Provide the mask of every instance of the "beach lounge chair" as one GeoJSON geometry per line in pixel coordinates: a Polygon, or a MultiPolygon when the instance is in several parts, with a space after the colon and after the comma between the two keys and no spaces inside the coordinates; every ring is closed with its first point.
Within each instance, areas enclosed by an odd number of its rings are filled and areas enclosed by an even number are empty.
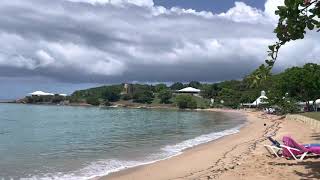
{"type": "MultiPolygon", "coordinates": [[[[266,148],[270,153],[276,155],[274,156],[281,157],[282,155],[282,150],[285,148],[291,148],[285,145],[280,144],[278,141],[274,139],[270,136],[267,137],[267,139],[273,144],[269,145],[264,145],[265,148],[266,146],[266,148]],[[271,153],[272,152],[274,153],[271,153]]],[[[302,145],[302,146],[308,149],[311,148],[318,147],[319,149],[320,145],[320,144],[306,144],[302,145]]],[[[288,151],[289,153],[291,152],[289,151],[288,151]]]]}
{"type": "Polygon", "coordinates": [[[287,158],[293,158],[296,160],[303,160],[306,156],[310,154],[313,155],[320,155],[320,146],[315,146],[307,147],[303,145],[298,144],[296,141],[291,138],[287,136],[284,136],[283,139],[283,145],[279,145],[282,147],[282,155],[287,158]]]}

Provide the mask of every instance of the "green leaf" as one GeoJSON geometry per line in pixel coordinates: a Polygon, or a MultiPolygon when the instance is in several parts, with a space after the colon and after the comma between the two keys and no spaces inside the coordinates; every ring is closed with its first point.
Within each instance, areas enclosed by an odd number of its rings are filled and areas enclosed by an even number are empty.
{"type": "Polygon", "coordinates": [[[290,6],[290,0],[285,0],[285,2],[284,2],[286,6],[290,6]]]}
{"type": "Polygon", "coordinates": [[[270,49],[273,53],[275,45],[271,45],[267,47],[270,49]]]}
{"type": "Polygon", "coordinates": [[[310,23],[308,23],[307,26],[309,30],[313,30],[314,28],[314,24],[310,23]]]}
{"type": "Polygon", "coordinates": [[[296,5],[296,1],[294,0],[285,0],[285,5],[288,7],[292,7],[296,5]]]}

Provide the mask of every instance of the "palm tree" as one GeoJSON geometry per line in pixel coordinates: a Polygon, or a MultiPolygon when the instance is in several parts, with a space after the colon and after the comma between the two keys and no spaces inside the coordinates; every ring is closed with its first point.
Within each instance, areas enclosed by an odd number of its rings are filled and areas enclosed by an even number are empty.
{"type": "Polygon", "coordinates": [[[259,87],[262,83],[266,81],[271,75],[271,71],[272,67],[270,66],[265,66],[263,63],[259,68],[254,71],[249,75],[245,78],[249,84],[250,87],[253,88],[259,87]]]}

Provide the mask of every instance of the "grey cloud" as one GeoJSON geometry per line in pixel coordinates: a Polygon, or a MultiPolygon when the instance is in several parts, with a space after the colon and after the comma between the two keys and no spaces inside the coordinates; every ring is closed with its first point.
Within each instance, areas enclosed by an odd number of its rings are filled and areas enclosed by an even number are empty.
{"type": "MultiPolygon", "coordinates": [[[[237,7],[233,8],[230,18],[226,12],[223,17],[215,14],[179,9],[167,9],[157,10],[158,7],[130,4],[126,4],[119,6],[109,3],[95,4],[72,2],[64,0],[11,0],[0,4],[0,65],[0,76],[16,77],[23,76],[40,76],[65,82],[95,82],[99,83],[127,81],[186,81],[191,80],[214,81],[235,78],[240,78],[264,61],[266,55],[267,45],[275,41],[272,32],[274,25],[263,12],[251,9],[242,4],[240,8],[255,12],[242,14],[239,18],[233,19],[238,12],[237,7]],[[252,22],[244,21],[247,15],[256,20],[252,22]]],[[[314,50],[314,57],[319,50],[317,43],[318,36],[314,35],[307,41],[314,50]]],[[[303,47],[293,50],[298,44],[284,50],[286,54],[304,52],[303,47]]],[[[149,1],[145,3],[141,0],[141,4],[152,4],[149,1]]],[[[278,66],[288,66],[283,63],[278,66]]],[[[284,57],[283,62],[289,61],[284,57]]],[[[289,54],[284,56],[289,58],[289,54]]]]}

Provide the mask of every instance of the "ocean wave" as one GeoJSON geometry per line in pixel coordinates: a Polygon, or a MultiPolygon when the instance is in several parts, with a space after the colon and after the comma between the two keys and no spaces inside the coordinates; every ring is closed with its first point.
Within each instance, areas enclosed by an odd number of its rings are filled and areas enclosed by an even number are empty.
{"type": "Polygon", "coordinates": [[[163,150],[172,153],[172,152],[177,153],[181,153],[182,151],[192,147],[212,141],[228,135],[232,135],[233,134],[238,133],[241,126],[237,126],[237,127],[230,129],[225,130],[220,132],[216,132],[199,136],[193,139],[191,139],[187,140],[175,145],[170,145],[163,148],[161,149],[163,150]]]}
{"type": "Polygon", "coordinates": [[[33,176],[30,178],[24,178],[24,180],[31,180],[35,179],[48,180],[83,180],[92,179],[96,177],[103,176],[126,169],[131,168],[138,166],[150,164],[159,161],[167,159],[181,154],[185,150],[201,144],[207,143],[211,141],[216,140],[225,136],[234,134],[238,133],[242,125],[234,128],[225,130],[220,132],[216,132],[199,136],[195,138],[187,140],[177,144],[173,145],[168,145],[162,148],[160,153],[155,153],[150,155],[146,157],[144,161],[127,161],[123,160],[111,159],[97,161],[92,163],[86,167],[76,171],[66,174],[61,172],[53,174],[47,174],[40,176],[33,176]]]}

